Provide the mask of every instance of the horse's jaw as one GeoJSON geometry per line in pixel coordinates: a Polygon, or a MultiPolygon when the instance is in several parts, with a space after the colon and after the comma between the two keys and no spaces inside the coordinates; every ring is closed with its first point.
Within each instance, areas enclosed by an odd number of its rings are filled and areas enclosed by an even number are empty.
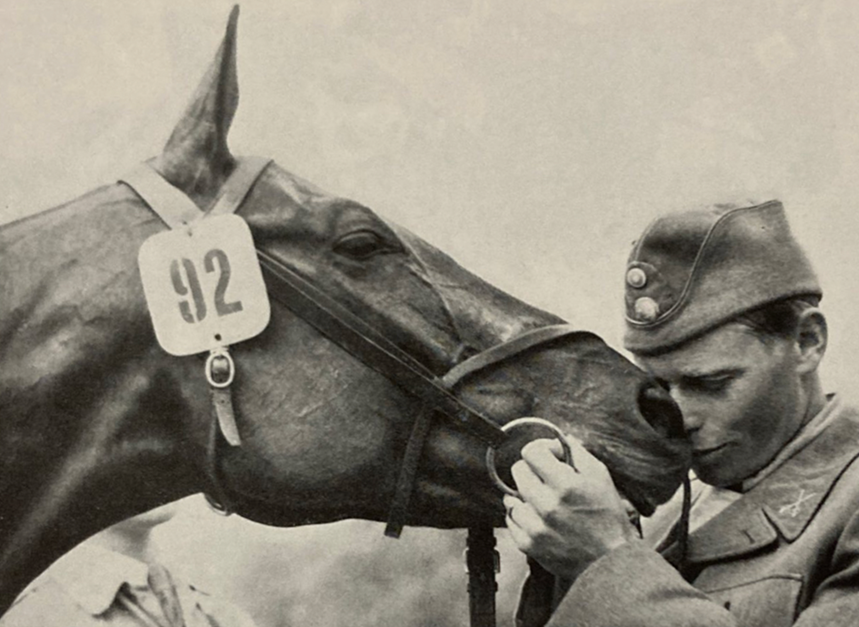
{"type": "MultiPolygon", "coordinates": [[[[415,493],[409,507],[406,522],[409,526],[422,526],[449,529],[470,527],[479,524],[488,524],[498,527],[504,525],[504,510],[500,493],[491,483],[483,486],[480,494],[476,494],[473,488],[465,495],[461,489],[425,480],[418,480],[415,486],[415,493]]],[[[308,507],[307,503],[296,501],[294,507],[288,504],[245,499],[235,503],[235,513],[243,518],[265,525],[279,527],[293,527],[329,523],[350,519],[359,519],[388,523],[390,495],[386,494],[373,502],[338,503],[334,506],[308,507]]]]}
{"type": "MultiPolygon", "coordinates": [[[[242,491],[235,478],[258,476],[263,470],[258,466],[260,456],[250,450],[224,451],[220,461],[225,484],[235,498],[233,505],[237,514],[259,523],[284,527],[326,523],[355,518],[383,522],[388,522],[396,492],[401,460],[402,445],[397,450],[374,458],[375,465],[342,467],[336,478],[316,465],[317,476],[313,476],[314,463],[304,460],[300,473],[291,476],[291,481],[267,480],[265,490],[260,490],[257,482],[248,483],[242,491]]],[[[442,528],[461,528],[481,524],[503,525],[504,511],[500,492],[490,479],[485,463],[487,448],[472,436],[448,424],[448,419],[437,414],[421,455],[405,522],[409,525],[442,528]]]]}
{"type": "MultiPolygon", "coordinates": [[[[264,410],[254,403],[265,401],[277,430],[244,430],[242,447],[227,447],[223,442],[218,453],[219,474],[233,510],[241,516],[265,524],[285,527],[326,523],[352,518],[386,521],[395,495],[406,441],[414,419],[421,411],[421,402],[330,345],[321,349],[320,362],[327,364],[329,372],[318,372],[305,361],[303,370],[279,363],[255,363],[255,368],[273,373],[284,367],[292,374],[275,390],[266,391],[262,382],[246,381],[234,393],[241,430],[243,414],[261,416],[264,410]],[[315,385],[317,398],[325,397],[327,402],[307,408],[301,398],[301,390],[315,385]],[[305,411],[286,415],[271,408],[288,405],[305,407],[305,411]],[[379,400],[369,405],[356,399],[367,396],[379,400]],[[351,383],[340,387],[338,376],[351,383]]],[[[409,524],[443,527],[465,527],[477,521],[503,523],[501,494],[490,481],[484,463],[486,448],[476,438],[450,425],[449,418],[436,414],[419,463],[408,519],[409,524]]],[[[237,353],[237,361],[250,366],[253,355],[237,353]]],[[[258,358],[267,359],[266,354],[260,351],[258,358]]]]}

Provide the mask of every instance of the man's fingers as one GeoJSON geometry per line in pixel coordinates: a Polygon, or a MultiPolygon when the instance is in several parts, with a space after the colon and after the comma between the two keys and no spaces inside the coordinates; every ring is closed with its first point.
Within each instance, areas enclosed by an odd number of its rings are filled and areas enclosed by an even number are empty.
{"type": "Polygon", "coordinates": [[[518,491],[522,496],[523,500],[532,503],[544,501],[551,496],[551,491],[540,478],[525,461],[521,460],[512,465],[511,473],[516,484],[518,491]]]}
{"type": "MultiPolygon", "coordinates": [[[[552,439],[546,439],[547,445],[549,449],[558,460],[564,461],[564,449],[560,441],[556,438],[552,439]]],[[[573,437],[571,436],[565,436],[568,437],[573,437]]]]}
{"type": "Polygon", "coordinates": [[[521,456],[528,466],[543,483],[551,486],[558,487],[567,485],[569,481],[569,473],[576,473],[572,468],[560,460],[553,449],[557,445],[557,451],[561,452],[561,446],[559,442],[545,439],[531,441],[522,449],[521,456]]]}
{"type": "Polygon", "coordinates": [[[516,527],[533,539],[546,532],[546,527],[542,519],[535,510],[531,504],[520,502],[508,510],[507,515],[508,527],[511,523],[516,527]]]}
{"type": "Polygon", "coordinates": [[[521,551],[527,554],[533,545],[531,537],[522,529],[518,525],[508,512],[507,521],[507,528],[514,542],[519,549],[521,551]]]}
{"type": "Polygon", "coordinates": [[[508,515],[514,507],[523,503],[521,499],[511,495],[505,495],[503,498],[503,504],[508,515]]]}
{"type": "MultiPolygon", "coordinates": [[[[570,481],[564,488],[544,483],[531,469],[525,461],[518,461],[512,468],[522,499],[534,509],[541,518],[548,519],[557,517],[565,501],[569,507],[574,499],[571,493],[574,489],[574,484],[570,481]]],[[[575,472],[567,467],[568,472],[575,472]]]]}
{"type": "Polygon", "coordinates": [[[512,538],[520,550],[537,560],[556,574],[574,578],[597,558],[636,537],[627,520],[608,471],[598,459],[585,450],[575,438],[568,438],[577,471],[559,460],[563,453],[560,442],[551,440],[536,440],[522,448],[522,459],[511,468],[522,498],[504,496],[504,503],[507,510],[507,525],[512,538]]]}
{"type": "Polygon", "coordinates": [[[548,478],[554,476],[552,471],[559,472],[558,467],[548,455],[550,452],[560,465],[574,468],[576,472],[588,474],[605,472],[604,464],[589,452],[575,436],[567,434],[565,439],[570,449],[572,461],[572,467],[562,463],[563,457],[563,447],[557,439],[549,440],[534,440],[522,448],[522,457],[527,461],[534,460],[536,465],[534,469],[544,482],[549,483],[548,478]],[[542,474],[544,468],[547,476],[542,474]]]}

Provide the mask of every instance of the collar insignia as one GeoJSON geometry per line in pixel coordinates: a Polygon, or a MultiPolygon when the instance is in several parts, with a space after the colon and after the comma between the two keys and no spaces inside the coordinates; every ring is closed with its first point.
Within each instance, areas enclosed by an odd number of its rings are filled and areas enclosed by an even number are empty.
{"type": "Polygon", "coordinates": [[[778,512],[781,516],[786,514],[793,518],[794,518],[799,514],[801,506],[817,494],[816,492],[810,492],[807,495],[805,489],[801,489],[795,501],[779,508],[778,512]]]}

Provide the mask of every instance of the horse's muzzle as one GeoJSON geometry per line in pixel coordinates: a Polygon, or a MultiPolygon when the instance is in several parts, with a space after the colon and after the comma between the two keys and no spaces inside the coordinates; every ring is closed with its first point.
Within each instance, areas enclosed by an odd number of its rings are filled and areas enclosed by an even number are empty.
{"type": "Polygon", "coordinates": [[[659,435],[666,438],[684,438],[685,432],[682,415],[679,408],[666,389],[654,381],[646,381],[641,387],[638,397],[638,410],[644,418],[659,435]]]}

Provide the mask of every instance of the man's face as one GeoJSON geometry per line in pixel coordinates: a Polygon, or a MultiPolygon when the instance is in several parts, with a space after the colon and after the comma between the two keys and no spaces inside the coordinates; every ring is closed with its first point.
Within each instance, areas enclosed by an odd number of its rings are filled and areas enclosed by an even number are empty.
{"type": "Polygon", "coordinates": [[[666,385],[682,411],[685,427],[693,447],[693,468],[699,478],[709,484],[722,487],[735,484],[751,476],[766,465],[798,430],[804,416],[799,375],[796,368],[798,355],[795,342],[788,339],[760,339],[748,328],[738,323],[729,323],[669,353],[652,357],[639,357],[638,362],[666,385]]]}

